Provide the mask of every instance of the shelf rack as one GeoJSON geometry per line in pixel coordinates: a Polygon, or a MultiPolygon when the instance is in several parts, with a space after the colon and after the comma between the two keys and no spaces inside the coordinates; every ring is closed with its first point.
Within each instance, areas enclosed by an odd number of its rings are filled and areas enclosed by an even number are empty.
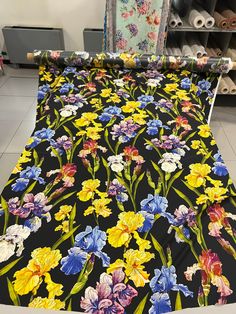
{"type": "MultiPolygon", "coordinates": [[[[183,26],[174,28],[168,27],[167,31],[166,52],[167,54],[167,50],[171,45],[171,41],[175,40],[179,47],[181,47],[183,42],[186,38],[195,38],[200,41],[201,45],[205,48],[209,47],[209,42],[214,42],[222,51],[222,56],[227,56],[228,49],[230,48],[235,50],[235,57],[236,55],[236,29],[231,30],[227,29],[222,29],[215,26],[210,29],[205,28],[205,27],[197,29],[190,25],[187,19],[188,14],[192,7],[197,4],[213,16],[214,11],[215,11],[220,0],[211,0],[207,1],[199,0],[189,0],[187,3],[187,9],[184,16],[180,16],[183,22],[183,26]]],[[[236,12],[236,1],[229,0],[223,2],[226,3],[230,6],[230,9],[236,12]]],[[[172,0],[172,5],[176,10],[176,6],[181,6],[181,1],[183,4],[184,0],[172,0]]],[[[232,71],[230,76],[236,84],[236,71],[232,71]]],[[[225,96],[236,96],[235,94],[222,94],[225,96]]],[[[236,57],[232,60],[236,62],[236,57]]]]}

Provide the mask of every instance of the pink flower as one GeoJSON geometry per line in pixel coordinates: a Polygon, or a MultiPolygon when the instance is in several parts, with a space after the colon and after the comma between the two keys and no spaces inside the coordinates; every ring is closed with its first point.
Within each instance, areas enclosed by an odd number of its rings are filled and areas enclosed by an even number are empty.
{"type": "Polygon", "coordinates": [[[124,12],[120,15],[125,19],[127,19],[130,15],[130,13],[128,12],[124,12]]]}
{"type": "Polygon", "coordinates": [[[51,58],[55,60],[57,60],[60,56],[61,52],[59,51],[52,51],[50,54],[51,58]]]}
{"type": "Polygon", "coordinates": [[[148,34],[148,38],[152,40],[152,41],[156,41],[157,39],[157,33],[155,32],[149,32],[148,34]]]}
{"type": "Polygon", "coordinates": [[[123,50],[125,50],[128,42],[126,41],[128,40],[123,39],[119,39],[121,40],[117,41],[116,45],[118,49],[123,50]]]}

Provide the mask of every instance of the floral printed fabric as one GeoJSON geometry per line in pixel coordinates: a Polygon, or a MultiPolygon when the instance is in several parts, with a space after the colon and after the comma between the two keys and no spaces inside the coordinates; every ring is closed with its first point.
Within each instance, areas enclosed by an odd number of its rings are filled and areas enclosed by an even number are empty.
{"type": "Polygon", "coordinates": [[[116,51],[139,52],[143,52],[156,53],[156,45],[158,36],[158,32],[160,24],[161,12],[163,0],[118,0],[116,6],[117,6],[116,13],[116,36],[115,40],[116,44],[116,51]]]}
{"type": "MultiPolygon", "coordinates": [[[[193,73],[186,70],[129,69],[112,67],[79,66],[77,58],[77,65],[40,65],[37,116],[36,127],[23,152],[1,196],[0,223],[2,235],[0,239],[0,303],[39,308],[80,311],[86,313],[148,313],[153,314],[166,313],[177,309],[235,302],[236,283],[232,276],[236,258],[235,233],[235,222],[236,192],[206,120],[203,108],[211,105],[219,74],[193,73]]],[[[47,52],[48,64],[61,54],[47,52]]]]}

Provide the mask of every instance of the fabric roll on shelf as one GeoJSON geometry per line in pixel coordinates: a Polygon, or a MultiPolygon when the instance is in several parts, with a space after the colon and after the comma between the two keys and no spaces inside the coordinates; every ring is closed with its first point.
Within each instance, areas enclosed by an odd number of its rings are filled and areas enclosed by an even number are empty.
{"type": "Polygon", "coordinates": [[[209,44],[211,48],[215,51],[216,56],[221,57],[222,57],[223,53],[223,51],[219,47],[218,45],[212,37],[209,41],[209,44]]]}
{"type": "Polygon", "coordinates": [[[229,24],[229,28],[234,28],[232,29],[236,28],[236,13],[229,9],[225,9],[227,8],[224,9],[220,12],[223,17],[227,19],[229,24]]]}
{"type": "Polygon", "coordinates": [[[215,20],[216,26],[223,29],[227,29],[229,27],[229,23],[228,19],[227,19],[218,12],[216,10],[213,15],[213,16],[215,20]]]}
{"type": "Polygon", "coordinates": [[[172,55],[175,56],[182,56],[182,53],[180,48],[176,46],[171,48],[172,51],[172,55]]]}
{"type": "Polygon", "coordinates": [[[226,56],[230,58],[234,61],[236,61],[236,49],[229,48],[226,53],[226,56]]]}
{"type": "Polygon", "coordinates": [[[188,21],[190,25],[197,29],[201,28],[203,27],[205,23],[205,19],[204,18],[200,13],[200,12],[193,8],[189,13],[188,17],[188,21]]]}
{"type": "Polygon", "coordinates": [[[215,22],[214,16],[213,18],[206,10],[205,10],[200,6],[196,4],[195,7],[198,12],[203,16],[205,23],[204,21],[204,26],[208,29],[212,28],[213,26],[214,28],[215,22]]]}
{"type": "Polygon", "coordinates": [[[223,77],[223,79],[225,83],[229,90],[230,95],[231,94],[234,94],[235,96],[236,92],[236,86],[234,82],[230,77],[230,76],[227,75],[223,77]]]}
{"type": "Polygon", "coordinates": [[[207,55],[206,51],[203,45],[198,41],[193,39],[189,39],[188,41],[190,48],[192,51],[194,56],[197,56],[195,57],[200,58],[207,55]]]}
{"type": "Polygon", "coordinates": [[[190,47],[186,41],[184,41],[182,45],[181,51],[182,49],[182,55],[186,57],[189,57],[193,55],[193,53],[190,47]]]}
{"type": "Polygon", "coordinates": [[[229,88],[226,83],[223,77],[222,77],[220,81],[218,90],[218,94],[228,94],[229,92],[229,88]]]}
{"type": "Polygon", "coordinates": [[[218,57],[216,52],[213,48],[207,47],[206,50],[207,55],[211,57],[218,57]]]}
{"type": "Polygon", "coordinates": [[[176,17],[174,13],[175,12],[171,12],[169,22],[168,23],[169,27],[174,28],[177,26],[177,22],[176,17]]]}
{"type": "Polygon", "coordinates": [[[174,28],[178,27],[182,27],[183,26],[183,22],[180,17],[178,13],[176,12],[171,12],[169,21],[168,25],[169,23],[169,27],[174,28]]]}

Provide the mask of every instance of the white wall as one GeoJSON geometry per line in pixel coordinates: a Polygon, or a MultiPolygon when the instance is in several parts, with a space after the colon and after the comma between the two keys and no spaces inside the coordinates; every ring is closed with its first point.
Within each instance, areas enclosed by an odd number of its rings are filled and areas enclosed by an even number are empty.
{"type": "Polygon", "coordinates": [[[0,52],[4,45],[4,43],[1,28],[6,25],[40,26],[60,27],[64,29],[65,48],[68,50],[83,50],[83,29],[86,27],[103,28],[103,24],[105,8],[105,0],[0,0],[0,52]]]}

